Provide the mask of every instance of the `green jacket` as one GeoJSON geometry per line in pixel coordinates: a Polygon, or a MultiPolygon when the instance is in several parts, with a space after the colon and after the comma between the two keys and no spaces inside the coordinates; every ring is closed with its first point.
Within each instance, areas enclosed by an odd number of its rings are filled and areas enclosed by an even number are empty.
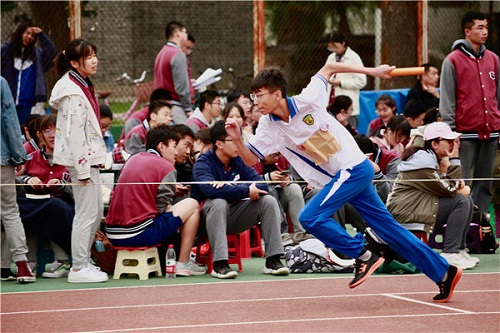
{"type": "Polygon", "coordinates": [[[400,163],[398,167],[399,174],[387,201],[387,206],[390,212],[398,222],[402,224],[409,223],[420,223],[425,224],[425,230],[431,232],[435,226],[439,205],[439,197],[451,197],[455,195],[458,189],[458,182],[461,172],[460,160],[456,158],[449,159],[451,164],[446,175],[441,173],[438,160],[436,154],[430,150],[419,150],[407,160],[400,163]]]}

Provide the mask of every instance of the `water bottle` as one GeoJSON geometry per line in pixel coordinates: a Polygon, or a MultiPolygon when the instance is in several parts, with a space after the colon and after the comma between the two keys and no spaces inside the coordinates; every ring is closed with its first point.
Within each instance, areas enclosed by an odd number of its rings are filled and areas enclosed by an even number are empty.
{"type": "Polygon", "coordinates": [[[166,253],[166,278],[169,279],[173,279],[175,278],[176,260],[176,254],[174,249],[173,244],[168,244],[168,249],[166,253]]]}
{"type": "Polygon", "coordinates": [[[97,240],[95,243],[95,248],[97,252],[104,252],[105,250],[105,248],[103,242],[101,240],[97,240]]]}

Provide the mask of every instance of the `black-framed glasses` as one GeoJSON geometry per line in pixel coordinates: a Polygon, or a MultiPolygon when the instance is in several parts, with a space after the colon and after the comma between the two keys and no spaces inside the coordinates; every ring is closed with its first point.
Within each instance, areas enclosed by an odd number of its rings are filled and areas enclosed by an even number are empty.
{"type": "Polygon", "coordinates": [[[250,97],[252,101],[256,101],[261,99],[261,97],[267,94],[271,94],[274,92],[265,92],[267,93],[254,94],[250,94],[250,97]]]}

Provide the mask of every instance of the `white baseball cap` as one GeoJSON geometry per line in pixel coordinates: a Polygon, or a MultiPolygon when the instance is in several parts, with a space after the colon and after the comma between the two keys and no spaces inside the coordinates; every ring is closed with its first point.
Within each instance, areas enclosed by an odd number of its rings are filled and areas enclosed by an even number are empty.
{"type": "Polygon", "coordinates": [[[423,137],[425,142],[426,141],[434,139],[439,138],[450,140],[455,139],[461,136],[462,134],[451,130],[450,126],[443,122],[435,122],[430,124],[425,128],[423,137]]]}

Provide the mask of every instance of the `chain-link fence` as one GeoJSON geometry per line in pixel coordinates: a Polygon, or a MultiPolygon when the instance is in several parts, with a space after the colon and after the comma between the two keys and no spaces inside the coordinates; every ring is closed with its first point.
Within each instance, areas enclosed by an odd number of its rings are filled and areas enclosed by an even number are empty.
{"type": "MultiPolygon", "coordinates": [[[[500,1],[430,1],[426,3],[428,8],[422,22],[417,19],[423,3],[412,1],[265,1],[266,65],[279,65],[285,68],[289,79],[291,93],[298,92],[324,63],[329,54],[326,37],[330,31],[339,30],[346,36],[352,49],[360,55],[366,65],[372,66],[381,62],[393,64],[399,67],[415,66],[425,59],[440,66],[453,41],[463,37],[460,27],[460,17],[468,9],[480,10],[488,15],[490,26],[490,35],[487,47],[499,53],[499,39],[500,1]],[[418,50],[419,28],[428,31],[427,53],[419,60],[418,50]]],[[[116,112],[125,112],[135,98],[133,83],[120,78],[125,72],[134,80],[146,71],[145,82],[153,81],[154,58],[165,42],[164,29],[167,22],[174,20],[183,22],[196,39],[194,51],[190,58],[194,79],[208,67],[223,69],[222,80],[210,88],[221,90],[237,87],[248,89],[253,74],[253,17],[254,3],[250,1],[82,1],[82,36],[97,44],[100,63],[98,72],[93,80],[99,91],[111,91],[109,98],[116,112]]],[[[3,44],[22,19],[30,19],[53,39],[58,49],[62,49],[68,41],[68,1],[2,1],[1,34],[3,44]]],[[[380,85],[380,89],[411,87],[415,78],[395,78],[380,85]]],[[[48,74],[49,91],[57,78],[51,69],[48,74]]],[[[371,78],[364,89],[375,89],[375,82],[371,78]]]]}

